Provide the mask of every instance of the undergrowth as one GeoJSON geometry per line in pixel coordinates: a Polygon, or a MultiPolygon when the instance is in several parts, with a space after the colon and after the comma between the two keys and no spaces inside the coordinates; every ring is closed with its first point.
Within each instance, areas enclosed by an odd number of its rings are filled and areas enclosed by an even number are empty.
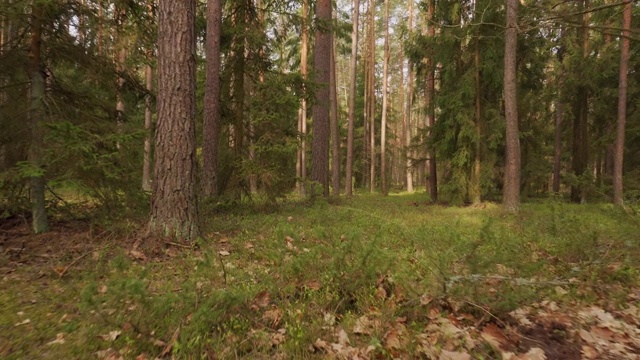
{"type": "MultiPolygon", "coordinates": [[[[308,358],[318,356],[313,345],[316,339],[333,338],[336,327],[352,329],[362,315],[373,314],[382,324],[404,319],[409,330],[419,334],[429,322],[429,309],[502,318],[516,308],[549,298],[560,303],[623,301],[627,290],[639,281],[640,219],[638,215],[606,205],[577,206],[555,201],[525,205],[518,215],[506,213],[497,205],[460,208],[425,204],[421,195],[397,195],[387,197],[361,196],[331,204],[321,200],[313,206],[290,202],[272,211],[259,213],[237,210],[232,213],[216,212],[206,219],[204,236],[192,250],[168,248],[164,257],[142,261],[131,256],[127,249],[97,253],[78,270],[62,278],[46,272],[34,282],[29,269],[20,269],[4,279],[0,300],[5,306],[0,313],[0,354],[5,343],[4,358],[89,358],[111,347],[125,358],[134,358],[142,353],[150,357],[172,355],[180,359],[215,358],[308,358]],[[65,344],[46,345],[60,333],[64,334],[65,344]],[[17,325],[25,316],[31,316],[29,324],[17,325]],[[33,303],[25,293],[36,294],[33,303]]],[[[352,342],[371,346],[380,357],[392,357],[381,345],[383,330],[351,337],[352,342]]]]}

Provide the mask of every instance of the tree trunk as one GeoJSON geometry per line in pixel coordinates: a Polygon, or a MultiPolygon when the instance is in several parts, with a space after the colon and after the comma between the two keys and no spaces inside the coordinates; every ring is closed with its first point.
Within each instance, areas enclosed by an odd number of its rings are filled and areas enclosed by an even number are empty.
{"type": "Polygon", "coordinates": [[[561,161],[562,149],[562,125],[564,113],[564,105],[561,100],[560,96],[559,94],[556,103],[555,133],[554,146],[554,159],[553,176],[552,191],[557,194],[560,192],[561,161]]]}
{"type": "MultiPolygon", "coordinates": [[[[298,156],[299,162],[299,177],[297,185],[301,196],[305,196],[305,183],[307,175],[306,154],[306,142],[307,110],[306,93],[302,96],[299,120],[299,130],[301,137],[301,145],[298,156]]],[[[302,6],[301,45],[301,74],[304,80],[307,80],[308,76],[308,33],[309,29],[308,24],[308,0],[303,0],[302,6]]]]}
{"type": "Polygon", "coordinates": [[[338,119],[338,104],[336,87],[337,83],[336,79],[335,44],[332,36],[332,43],[330,67],[330,94],[331,116],[330,120],[331,126],[331,147],[332,155],[331,178],[332,180],[333,196],[339,197],[340,193],[340,132],[339,134],[340,129],[338,119]]]}
{"type": "MultiPolygon", "coordinates": [[[[436,64],[430,57],[427,64],[428,68],[427,87],[425,103],[427,111],[429,134],[430,140],[433,140],[433,132],[432,130],[435,124],[435,108],[433,101],[435,90],[435,68],[436,64]]],[[[438,202],[438,195],[437,166],[435,149],[431,146],[427,153],[429,172],[429,178],[428,182],[429,186],[429,192],[432,202],[438,202]]],[[[435,12],[435,0],[429,0],[427,12],[428,12],[427,17],[429,21],[428,36],[432,39],[435,35],[435,27],[432,22],[435,12]]]]}
{"type": "Polygon", "coordinates": [[[31,166],[30,187],[30,192],[32,208],[32,227],[35,234],[47,232],[49,228],[45,204],[45,183],[43,164],[43,155],[44,139],[42,123],[45,116],[44,105],[45,89],[41,55],[42,39],[43,5],[39,2],[34,0],[32,5],[31,24],[31,33],[29,51],[29,75],[31,83],[30,88],[30,101],[29,122],[31,138],[28,154],[28,160],[31,166]]]}
{"type": "MultiPolygon", "coordinates": [[[[410,61],[408,63],[408,75],[406,95],[406,106],[403,125],[403,141],[405,146],[406,168],[406,190],[411,193],[414,191],[413,186],[413,168],[411,158],[411,152],[410,148],[412,135],[411,134],[411,124],[413,103],[414,85],[414,76],[413,67],[410,61]]],[[[413,33],[413,0],[409,0],[409,33],[413,33]]]]}
{"type": "Polygon", "coordinates": [[[359,9],[360,4],[359,0],[353,0],[353,19],[352,34],[351,36],[352,40],[351,55],[349,69],[350,76],[349,91],[348,127],[347,144],[346,172],[345,177],[345,193],[348,197],[352,195],[353,187],[353,182],[352,178],[353,174],[354,140],[355,112],[356,96],[357,64],[358,40],[358,31],[359,9]]]}
{"type": "Polygon", "coordinates": [[[518,212],[520,205],[520,169],[521,159],[518,124],[517,99],[517,74],[516,70],[517,42],[517,14],[518,0],[507,0],[506,36],[505,41],[504,85],[505,107],[506,135],[505,172],[503,195],[503,203],[507,211],[514,212],[518,212]]]}
{"type": "Polygon", "coordinates": [[[627,83],[629,60],[629,40],[631,24],[632,10],[632,4],[631,0],[626,0],[624,5],[623,20],[623,31],[621,39],[621,56],[619,74],[619,84],[618,115],[616,133],[613,185],[613,201],[615,205],[622,206],[624,198],[623,193],[623,162],[625,133],[627,98],[627,83]]]}
{"type": "Polygon", "coordinates": [[[330,101],[330,68],[332,36],[331,26],[332,12],[330,0],[319,0],[316,5],[316,18],[318,26],[315,38],[314,63],[315,79],[319,86],[316,92],[316,101],[313,107],[313,132],[312,155],[312,180],[316,182],[322,186],[324,196],[329,196],[329,190],[328,174],[329,166],[329,145],[330,131],[329,123],[330,101]]]}
{"type": "MultiPolygon", "coordinates": [[[[589,161],[588,146],[588,88],[581,83],[576,90],[576,100],[574,106],[573,143],[572,151],[573,153],[572,165],[574,174],[577,180],[577,184],[573,184],[571,188],[571,201],[578,203],[586,203],[586,176],[588,172],[589,161]]],[[[583,13],[582,26],[578,29],[580,45],[582,51],[582,55],[586,62],[588,56],[589,32],[589,17],[588,13],[583,13]]],[[[580,2],[580,9],[581,13],[589,9],[589,0],[584,0],[580,2]]],[[[581,77],[585,74],[577,74],[581,77]]]]}
{"type": "Polygon", "coordinates": [[[220,77],[221,59],[220,55],[221,47],[220,43],[222,16],[222,5],[221,0],[208,0],[207,5],[206,47],[205,45],[206,65],[205,96],[204,103],[203,134],[203,145],[202,154],[203,160],[201,182],[201,188],[203,196],[208,197],[216,196],[218,191],[217,186],[217,171],[219,134],[220,122],[220,77]]]}
{"type": "Polygon", "coordinates": [[[163,237],[174,237],[181,240],[192,241],[199,237],[198,214],[196,199],[195,128],[195,86],[196,82],[195,51],[195,17],[196,5],[194,0],[160,0],[158,7],[158,113],[155,150],[154,180],[149,228],[150,234],[163,237]]]}
{"type": "Polygon", "coordinates": [[[369,129],[370,159],[369,170],[370,192],[375,192],[375,174],[376,156],[375,133],[375,0],[370,0],[369,45],[369,83],[368,94],[367,92],[369,111],[369,129]]]}
{"type": "Polygon", "coordinates": [[[381,167],[380,171],[382,194],[387,196],[388,192],[387,176],[386,155],[386,127],[387,123],[388,91],[388,78],[389,56],[389,0],[385,0],[385,38],[384,49],[383,72],[383,81],[382,90],[383,94],[381,128],[381,152],[380,156],[381,160],[381,167]]]}

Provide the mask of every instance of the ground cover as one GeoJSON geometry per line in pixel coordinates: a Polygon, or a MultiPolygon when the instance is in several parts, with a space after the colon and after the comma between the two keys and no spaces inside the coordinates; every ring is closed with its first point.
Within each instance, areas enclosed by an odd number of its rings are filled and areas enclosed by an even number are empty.
{"type": "Polygon", "coordinates": [[[621,210],[608,205],[572,205],[552,200],[525,204],[518,215],[508,214],[491,202],[479,207],[450,207],[425,203],[422,195],[361,196],[329,203],[320,199],[312,205],[290,202],[266,212],[247,207],[206,215],[205,236],[193,246],[144,238],[136,223],[113,230],[83,222],[60,221],[52,233],[32,236],[21,218],[0,225],[0,357],[7,359],[198,359],[202,358],[291,359],[315,358],[376,359],[394,358],[457,359],[631,359],[640,357],[640,285],[640,217],[633,209],[621,210]]]}

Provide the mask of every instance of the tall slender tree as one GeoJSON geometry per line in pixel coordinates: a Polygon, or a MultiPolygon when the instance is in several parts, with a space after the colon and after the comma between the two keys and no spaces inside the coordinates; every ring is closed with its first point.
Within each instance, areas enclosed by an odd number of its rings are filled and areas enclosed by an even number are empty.
{"type": "Polygon", "coordinates": [[[516,60],[517,52],[517,14],[518,0],[507,0],[507,10],[505,44],[504,73],[505,122],[506,120],[506,145],[505,168],[503,198],[503,204],[508,211],[515,212],[519,210],[520,204],[520,146],[518,124],[517,99],[517,64],[516,60]]]}
{"type": "Polygon", "coordinates": [[[178,239],[190,241],[195,240],[199,234],[198,213],[196,199],[195,128],[195,86],[196,82],[195,51],[195,19],[196,5],[194,0],[159,0],[158,10],[158,113],[155,149],[154,180],[149,228],[150,234],[165,237],[174,237],[178,239]]]}
{"type": "Polygon", "coordinates": [[[29,50],[29,58],[30,100],[29,121],[31,140],[29,144],[28,160],[32,168],[30,178],[30,191],[32,206],[32,227],[35,234],[47,232],[49,228],[45,204],[45,181],[43,165],[44,129],[43,125],[45,114],[44,104],[45,88],[44,70],[41,57],[42,52],[44,4],[38,0],[33,0],[31,7],[31,32],[29,50]]]}
{"type": "Polygon", "coordinates": [[[627,106],[627,97],[629,57],[629,39],[631,26],[632,10],[632,4],[631,0],[626,0],[624,4],[622,29],[623,29],[620,41],[621,52],[619,74],[618,116],[617,120],[614,165],[613,188],[613,203],[622,207],[624,198],[623,189],[623,168],[625,133],[627,106]]]}
{"type": "Polygon", "coordinates": [[[348,197],[352,195],[353,187],[353,182],[352,178],[353,174],[354,140],[356,93],[357,62],[358,46],[358,34],[359,8],[360,4],[359,0],[353,0],[352,30],[351,39],[351,55],[349,65],[349,83],[348,124],[347,147],[345,186],[345,193],[348,197]]]}
{"type": "MultiPolygon", "coordinates": [[[[411,126],[414,89],[414,71],[412,62],[408,60],[408,77],[406,89],[406,106],[403,118],[403,143],[405,147],[406,167],[406,188],[408,192],[413,192],[413,167],[411,159],[411,152],[410,148],[412,135],[411,126]]],[[[413,0],[409,0],[409,11],[408,28],[410,35],[413,31],[413,20],[414,16],[413,11],[413,0]]]]}
{"type": "Polygon", "coordinates": [[[220,83],[221,55],[221,44],[222,4],[221,0],[209,0],[207,3],[207,19],[205,52],[206,56],[206,74],[204,108],[203,135],[203,160],[201,182],[202,195],[209,197],[217,195],[217,177],[218,147],[220,120],[220,83]]]}
{"type": "Polygon", "coordinates": [[[388,192],[387,176],[386,155],[386,132],[387,122],[388,100],[388,79],[389,57],[389,0],[385,0],[385,34],[384,49],[383,72],[383,79],[382,90],[383,96],[382,105],[381,128],[381,152],[380,156],[381,160],[381,168],[380,170],[382,194],[387,196],[388,192]]]}
{"type": "Polygon", "coordinates": [[[330,81],[331,39],[332,35],[331,27],[332,11],[331,0],[319,0],[316,5],[316,11],[315,16],[317,29],[315,34],[314,65],[315,79],[319,87],[316,91],[316,101],[312,109],[313,115],[312,169],[312,180],[318,183],[323,187],[323,196],[329,196],[329,190],[328,174],[329,168],[329,139],[330,135],[329,122],[330,100],[330,91],[329,87],[330,81]]]}
{"type": "Polygon", "coordinates": [[[340,193],[340,165],[341,161],[340,154],[340,130],[338,114],[338,108],[336,72],[336,54],[335,41],[332,35],[332,44],[330,66],[330,106],[331,148],[331,177],[333,193],[333,196],[339,197],[340,193]]]}
{"type": "MultiPolygon", "coordinates": [[[[436,65],[433,58],[435,54],[429,53],[427,60],[427,88],[425,92],[426,96],[425,103],[427,114],[427,124],[429,128],[429,136],[430,140],[433,140],[434,134],[433,130],[435,125],[435,107],[433,103],[435,88],[435,69],[436,65]]],[[[427,152],[429,174],[428,185],[428,189],[432,202],[438,202],[438,182],[437,169],[436,154],[433,148],[429,148],[427,152]]],[[[435,0],[428,0],[427,15],[428,24],[427,35],[432,39],[435,35],[435,25],[433,20],[435,12],[435,0]]]]}

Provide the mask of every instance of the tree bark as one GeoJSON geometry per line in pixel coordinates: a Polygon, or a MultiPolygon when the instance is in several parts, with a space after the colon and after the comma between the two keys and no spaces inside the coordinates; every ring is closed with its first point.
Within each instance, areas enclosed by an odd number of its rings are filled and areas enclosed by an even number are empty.
{"type": "Polygon", "coordinates": [[[516,67],[517,43],[517,14],[518,0],[507,0],[507,17],[505,45],[504,85],[505,107],[506,137],[505,173],[503,195],[503,203],[507,211],[514,212],[518,212],[520,205],[520,169],[521,159],[518,124],[517,99],[517,71],[516,67]]]}
{"type": "Polygon", "coordinates": [[[352,39],[351,55],[349,69],[350,77],[349,90],[348,128],[347,143],[346,174],[345,175],[345,193],[347,196],[351,196],[353,191],[353,182],[352,178],[353,174],[354,140],[355,113],[356,95],[357,65],[358,41],[358,31],[359,9],[360,4],[359,0],[353,0],[353,15],[352,22],[353,22],[351,39],[352,39]]]}
{"type": "MultiPolygon", "coordinates": [[[[301,145],[298,152],[299,170],[299,176],[297,184],[300,196],[306,196],[305,185],[307,174],[306,146],[307,120],[307,108],[306,93],[304,93],[301,102],[301,107],[299,113],[299,130],[301,138],[301,145]]],[[[308,0],[303,0],[302,7],[301,41],[301,74],[305,82],[308,78],[308,33],[309,29],[308,24],[308,0]]]]}
{"type": "Polygon", "coordinates": [[[324,197],[329,196],[329,184],[328,180],[329,162],[329,142],[330,134],[329,123],[330,101],[330,68],[332,36],[331,26],[332,12],[330,0],[319,0],[316,5],[316,19],[318,26],[315,37],[314,65],[315,79],[319,87],[316,91],[316,101],[313,107],[312,175],[312,180],[318,183],[322,188],[324,197]]]}
{"type": "MultiPolygon", "coordinates": [[[[433,132],[432,130],[435,124],[435,108],[433,101],[435,90],[435,63],[432,58],[428,58],[428,68],[427,87],[425,103],[427,111],[427,121],[429,129],[429,136],[430,140],[433,140],[433,132]]],[[[437,165],[435,149],[431,146],[427,152],[429,172],[429,178],[428,182],[429,186],[429,192],[432,202],[438,202],[438,194],[437,165]]],[[[428,36],[432,39],[435,35],[435,27],[432,22],[435,12],[435,0],[429,0],[427,12],[427,17],[429,22],[428,29],[428,36]]]]}
{"type": "MultiPolygon", "coordinates": [[[[405,147],[406,167],[406,190],[411,193],[414,191],[413,186],[413,168],[411,158],[411,150],[410,150],[412,134],[411,129],[411,124],[413,103],[414,85],[414,75],[412,63],[408,61],[408,75],[406,95],[406,106],[403,125],[403,138],[405,147]]],[[[409,33],[413,33],[413,0],[409,0],[409,33]]]]}
{"type": "Polygon", "coordinates": [[[331,128],[331,155],[332,163],[331,167],[333,196],[339,197],[340,193],[340,132],[338,117],[338,104],[336,86],[337,86],[336,75],[336,68],[335,43],[332,36],[332,43],[330,67],[330,92],[331,114],[330,122],[331,128]]]}
{"type": "Polygon", "coordinates": [[[181,240],[192,241],[199,237],[198,214],[196,198],[195,129],[195,86],[196,82],[195,51],[195,0],[160,0],[158,7],[158,113],[155,150],[154,180],[149,228],[150,234],[163,237],[174,237],[181,240]]]}
{"type": "Polygon", "coordinates": [[[623,16],[623,30],[621,40],[621,54],[619,74],[618,120],[617,118],[614,164],[613,189],[613,201],[615,205],[622,206],[624,201],[623,186],[623,166],[626,118],[628,70],[629,64],[629,49],[630,43],[629,39],[631,26],[632,8],[632,4],[631,0],[626,0],[624,5],[623,16]]]}
{"type": "Polygon", "coordinates": [[[387,176],[386,155],[386,134],[388,99],[388,78],[389,56],[389,0],[385,0],[385,38],[384,49],[383,72],[383,81],[382,90],[383,94],[381,128],[381,152],[380,156],[381,160],[381,167],[380,171],[382,194],[387,196],[388,192],[387,176]]]}
{"type": "Polygon", "coordinates": [[[208,0],[207,5],[206,47],[205,45],[206,65],[205,96],[204,103],[203,134],[203,148],[202,152],[203,160],[201,182],[202,195],[206,197],[210,197],[218,195],[217,182],[217,171],[219,134],[220,122],[220,79],[221,59],[220,55],[221,47],[220,43],[222,16],[222,5],[221,0],[208,0]]]}
{"type": "Polygon", "coordinates": [[[42,124],[45,116],[44,105],[45,87],[41,56],[42,38],[43,4],[34,0],[32,4],[31,25],[31,33],[29,51],[29,77],[31,82],[30,87],[30,101],[29,122],[31,139],[28,152],[28,160],[32,168],[30,178],[30,191],[32,210],[32,229],[35,234],[46,233],[49,229],[45,203],[45,181],[43,165],[43,157],[44,137],[42,124]]]}

